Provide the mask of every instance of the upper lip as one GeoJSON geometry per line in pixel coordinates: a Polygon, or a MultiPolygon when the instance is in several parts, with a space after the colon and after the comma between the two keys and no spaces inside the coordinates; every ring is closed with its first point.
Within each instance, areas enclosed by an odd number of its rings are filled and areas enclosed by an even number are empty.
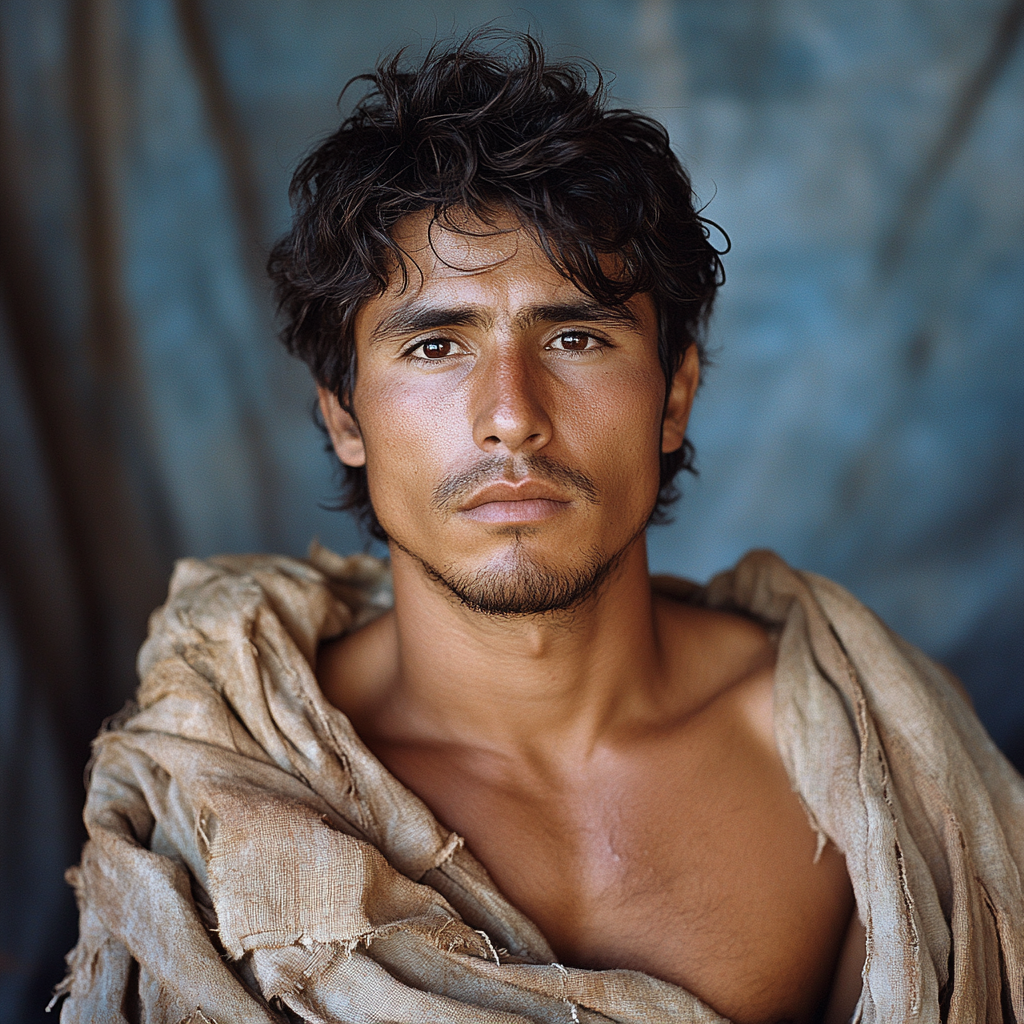
{"type": "Polygon", "coordinates": [[[461,505],[461,511],[467,511],[491,502],[520,501],[543,499],[564,502],[570,500],[550,483],[527,478],[517,482],[503,481],[494,482],[475,492],[461,505]]]}

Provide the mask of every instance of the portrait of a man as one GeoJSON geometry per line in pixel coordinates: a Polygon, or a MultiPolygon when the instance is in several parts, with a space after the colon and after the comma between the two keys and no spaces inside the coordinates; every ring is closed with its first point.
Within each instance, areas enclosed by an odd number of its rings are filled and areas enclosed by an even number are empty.
{"type": "Polygon", "coordinates": [[[559,1019],[792,1021],[937,1019],[944,1003],[959,1018],[1012,1019],[1022,1012],[1024,783],[986,737],[956,679],[897,637],[840,587],[757,551],[703,588],[650,577],[644,536],[693,454],[686,433],[721,263],[663,127],[639,114],[611,108],[582,65],[550,63],[531,37],[491,52],[482,37],[432,49],[418,69],[382,62],[353,113],[303,161],[293,181],[295,224],[270,255],[287,345],[311,366],[327,433],[346,474],[346,501],[388,545],[390,565],[315,549],[306,563],[258,556],[181,563],[140,657],[142,684],[135,704],[98,738],[85,819],[91,835],[74,879],[82,909],[82,937],[71,958],[63,1020],[96,1020],[128,999],[142,1020],[550,1020],[559,1019]]]}
{"type": "MultiPolygon", "coordinates": [[[[137,688],[90,741],[81,834],[65,878],[77,904],[77,936],[50,1004],[64,1024],[599,1022],[729,1024],[1024,1020],[1024,779],[983,725],[968,685],[841,584],[764,546],[740,552],[701,583],[661,570],[656,530],[674,521],[673,544],[700,543],[680,498],[705,465],[694,404],[720,354],[715,326],[734,230],[713,219],[665,122],[616,98],[611,71],[550,46],[536,33],[490,26],[384,51],[374,66],[343,85],[340,115],[289,170],[290,216],[262,253],[286,376],[298,367],[338,486],[328,513],[356,524],[362,540],[349,548],[313,540],[305,554],[181,551],[137,653],[137,688]]],[[[231,172],[244,176],[242,133],[233,118],[201,6],[179,3],[177,15],[231,172]]],[[[976,81],[995,81],[1024,17],[1014,5],[976,81]]],[[[121,507],[103,443],[76,471],[108,483],[110,509],[121,507]]],[[[913,210],[879,259],[895,269],[913,210]]],[[[134,414],[113,401],[95,436],[134,414]]],[[[261,459],[273,444],[254,425],[247,442],[261,459]]],[[[863,376],[882,379],[881,361],[864,356],[863,376]]],[[[113,242],[99,264],[116,278],[113,242]]]]}

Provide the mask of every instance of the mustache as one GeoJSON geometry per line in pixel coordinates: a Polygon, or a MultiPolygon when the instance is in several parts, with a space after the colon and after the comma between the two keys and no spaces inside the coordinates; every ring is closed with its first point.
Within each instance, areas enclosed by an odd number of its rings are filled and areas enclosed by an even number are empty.
{"type": "Polygon", "coordinates": [[[453,512],[479,488],[489,483],[500,481],[514,482],[528,475],[557,484],[574,496],[594,505],[599,503],[597,487],[589,476],[541,453],[521,456],[488,456],[467,470],[455,472],[442,479],[432,492],[431,507],[437,512],[453,512]]]}

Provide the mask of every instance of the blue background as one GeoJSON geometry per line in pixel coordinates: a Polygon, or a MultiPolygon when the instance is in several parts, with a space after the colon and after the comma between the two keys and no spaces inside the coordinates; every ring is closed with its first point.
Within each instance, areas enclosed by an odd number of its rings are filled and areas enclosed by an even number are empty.
{"type": "Polygon", "coordinates": [[[270,242],[288,225],[287,182],[299,156],[337,123],[340,86],[398,45],[414,48],[488,22],[538,32],[554,57],[588,56],[611,75],[615,98],[663,120],[709,214],[734,241],[712,334],[713,364],[691,423],[701,477],[686,481],[674,524],[650,532],[652,568],[704,579],[755,545],[773,547],[795,565],[836,577],[908,638],[961,673],[989,730],[1020,767],[1024,759],[1024,480],[1022,433],[1024,270],[1024,59],[1019,41],[1022,4],[974,0],[565,0],[524,4],[299,0],[5,0],[0,7],[0,650],[0,1021],[35,1021],[75,934],[73,900],[60,875],[77,858],[87,740],[133,690],[133,657],[177,555],[263,549],[302,554],[313,536],[342,552],[365,545],[350,520],[317,507],[336,493],[330,462],[309,417],[313,390],[305,370],[279,350],[262,266],[270,242]]]}

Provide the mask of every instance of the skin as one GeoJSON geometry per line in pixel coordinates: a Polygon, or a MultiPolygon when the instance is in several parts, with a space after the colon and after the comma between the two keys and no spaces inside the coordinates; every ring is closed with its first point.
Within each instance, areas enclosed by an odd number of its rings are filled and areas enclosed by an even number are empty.
{"type": "MultiPolygon", "coordinates": [[[[320,685],[385,765],[467,843],[506,896],[540,927],[563,963],[590,968],[634,968],[681,985],[736,1022],[809,1021],[826,1003],[854,906],[843,857],[829,845],[815,864],[815,838],[786,775],[775,744],[772,711],[775,648],[761,626],[737,616],[689,607],[651,591],[644,528],[658,492],[658,453],[680,447],[698,381],[697,353],[690,348],[667,394],[656,348],[656,317],[650,296],[633,297],[627,317],[609,315],[557,273],[529,235],[503,219],[498,233],[468,217],[472,236],[434,227],[428,244],[426,215],[400,221],[394,237],[421,269],[360,309],[355,328],[359,372],[350,415],[323,389],[320,403],[340,460],[366,466],[375,512],[391,539],[395,609],[359,631],[322,646],[318,667],[320,685]],[[597,564],[610,566],[593,593],[566,610],[495,616],[473,606],[482,585],[522,598],[539,580],[584,578],[597,564]],[[471,600],[460,600],[440,578],[459,581],[471,600]]],[[[854,933],[847,973],[855,979],[862,960],[854,933]]]]}

